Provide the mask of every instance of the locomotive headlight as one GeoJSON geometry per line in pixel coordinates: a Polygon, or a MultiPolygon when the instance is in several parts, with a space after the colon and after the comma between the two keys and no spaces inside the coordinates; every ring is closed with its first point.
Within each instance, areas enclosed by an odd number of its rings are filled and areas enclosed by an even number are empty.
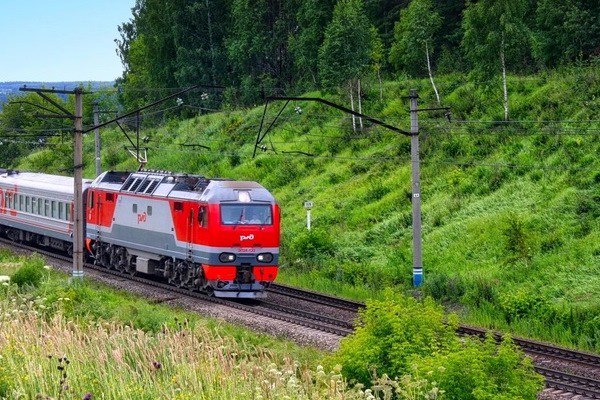
{"type": "Polygon", "coordinates": [[[236,258],[236,255],[232,253],[221,253],[219,256],[219,261],[223,263],[234,262],[236,258]]]}
{"type": "Polygon", "coordinates": [[[273,257],[274,258],[272,253],[262,253],[257,255],[257,260],[260,262],[265,263],[269,263],[273,261],[273,257]]]}

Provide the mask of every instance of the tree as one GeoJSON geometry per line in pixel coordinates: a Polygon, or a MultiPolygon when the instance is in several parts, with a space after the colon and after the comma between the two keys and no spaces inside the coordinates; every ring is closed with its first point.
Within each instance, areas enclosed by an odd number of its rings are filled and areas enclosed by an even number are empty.
{"type": "Polygon", "coordinates": [[[232,26],[228,29],[229,33],[226,42],[229,63],[232,70],[232,83],[241,88],[243,102],[247,103],[261,99],[261,94],[269,93],[288,86],[292,83],[291,66],[291,60],[288,48],[288,40],[292,27],[291,20],[295,14],[290,10],[292,5],[290,1],[280,0],[233,0],[231,15],[232,26]]]}
{"type": "Polygon", "coordinates": [[[534,45],[534,53],[537,59],[547,66],[554,66],[564,62],[573,61],[579,59],[585,60],[598,55],[598,44],[600,40],[600,3],[578,0],[540,0],[537,5],[536,12],[536,31],[534,45]]]}
{"type": "MultiPolygon", "coordinates": [[[[354,89],[357,85],[361,76],[369,65],[372,54],[373,34],[372,26],[364,12],[362,0],[340,0],[335,7],[332,20],[325,30],[324,42],[319,50],[319,65],[321,80],[326,88],[339,87],[343,85],[347,87],[352,107],[354,111],[354,89]]],[[[355,119],[353,115],[353,125],[355,128],[355,119]]]]}
{"type": "Polygon", "coordinates": [[[401,11],[400,18],[395,27],[395,41],[390,51],[390,62],[394,64],[399,69],[403,69],[412,73],[418,73],[423,68],[419,67],[425,62],[430,80],[435,93],[438,104],[441,104],[439,94],[433,78],[433,74],[431,64],[431,53],[433,53],[435,46],[435,36],[439,30],[442,24],[441,18],[434,8],[431,0],[412,0],[408,7],[401,11]]]}
{"type": "Polygon", "coordinates": [[[174,10],[174,42],[176,46],[176,66],[175,77],[180,87],[201,83],[215,85],[225,84],[227,80],[226,74],[227,56],[224,41],[229,23],[228,0],[183,0],[183,7],[174,10]]]}
{"type": "Polygon", "coordinates": [[[509,120],[509,107],[506,74],[509,63],[517,63],[529,49],[530,41],[530,33],[524,22],[524,18],[529,4],[529,0],[483,0],[476,2],[469,2],[465,11],[463,22],[464,34],[462,42],[462,46],[468,58],[471,62],[475,78],[489,83],[501,70],[502,78],[504,115],[505,120],[509,120]]]}
{"type": "Polygon", "coordinates": [[[394,36],[394,24],[398,21],[399,15],[402,9],[406,8],[410,0],[369,0],[364,3],[365,8],[365,12],[370,21],[375,25],[379,36],[383,43],[385,48],[389,48],[393,42],[394,36]]]}
{"type": "MultiPolygon", "coordinates": [[[[16,167],[21,157],[25,156],[30,152],[38,147],[46,144],[52,137],[70,133],[72,122],[68,120],[39,118],[37,114],[50,114],[45,109],[56,111],[56,108],[34,93],[29,93],[16,96],[11,96],[0,113],[0,168],[12,168],[16,167]]],[[[50,93],[52,99],[67,108],[69,107],[62,99],[50,93]]]]}
{"type": "Polygon", "coordinates": [[[290,50],[293,56],[296,82],[303,84],[308,81],[314,88],[318,83],[318,58],[319,46],[322,44],[324,35],[323,27],[331,20],[334,6],[335,0],[307,0],[301,2],[296,13],[296,27],[289,38],[289,42],[290,50]]]}
{"type": "Polygon", "coordinates": [[[382,40],[378,34],[377,29],[373,26],[371,29],[372,51],[371,56],[372,63],[371,66],[377,77],[379,85],[380,99],[383,102],[383,87],[382,83],[381,72],[385,64],[385,51],[384,44],[382,40]]]}
{"type": "Polygon", "coordinates": [[[177,62],[177,49],[175,38],[176,12],[184,7],[183,0],[136,0],[136,4],[132,10],[132,18],[118,27],[121,38],[116,40],[118,53],[124,66],[124,72],[123,77],[117,81],[123,88],[122,99],[127,108],[136,108],[148,102],[162,97],[171,92],[155,90],[159,88],[172,88],[178,86],[176,78],[177,62]]]}

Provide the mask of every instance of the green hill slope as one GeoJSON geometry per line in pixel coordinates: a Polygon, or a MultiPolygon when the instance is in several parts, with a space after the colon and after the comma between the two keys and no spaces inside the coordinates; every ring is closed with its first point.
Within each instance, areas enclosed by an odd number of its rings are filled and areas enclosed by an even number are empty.
{"type": "MultiPolygon", "coordinates": [[[[493,122],[502,119],[500,92],[478,88],[461,76],[446,76],[438,79],[444,105],[452,107],[452,122],[438,115],[421,113],[424,291],[460,312],[467,321],[600,351],[600,161],[600,69],[569,69],[548,75],[510,78],[512,123],[493,122]]],[[[256,180],[272,191],[281,203],[283,212],[282,280],[361,298],[375,296],[386,285],[411,290],[412,273],[409,138],[370,125],[353,132],[351,119],[337,111],[315,104],[299,102],[289,104],[265,140],[266,151],[251,158],[263,107],[202,116],[182,121],[170,121],[143,131],[149,150],[149,167],[231,178],[256,180]],[[312,232],[306,232],[303,201],[314,201],[312,232]],[[208,146],[210,150],[189,144],[208,146]]],[[[435,106],[428,80],[403,80],[385,83],[383,102],[376,86],[365,88],[363,111],[407,130],[409,126],[407,96],[409,88],[418,88],[422,107],[435,106]]],[[[137,169],[134,160],[122,149],[126,142],[119,131],[103,130],[103,168],[137,169]]],[[[68,143],[33,154],[21,164],[24,169],[55,171],[70,166],[68,143]]],[[[88,137],[85,144],[87,177],[93,176],[93,138],[88,137]]],[[[271,105],[264,121],[268,126],[283,103],[271,105]]],[[[332,95],[330,99],[339,103],[346,100],[332,95]]]]}

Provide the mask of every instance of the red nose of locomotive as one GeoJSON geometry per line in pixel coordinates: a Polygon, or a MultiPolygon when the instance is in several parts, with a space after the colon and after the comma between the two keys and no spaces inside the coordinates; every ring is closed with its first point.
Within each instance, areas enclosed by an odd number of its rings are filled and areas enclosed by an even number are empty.
{"type": "Polygon", "coordinates": [[[219,189],[215,191],[208,207],[211,218],[211,235],[214,247],[218,249],[202,267],[207,284],[217,297],[249,297],[253,298],[264,297],[264,290],[277,277],[278,269],[280,230],[280,222],[279,207],[266,189],[254,182],[244,182],[222,181],[219,189]]]}

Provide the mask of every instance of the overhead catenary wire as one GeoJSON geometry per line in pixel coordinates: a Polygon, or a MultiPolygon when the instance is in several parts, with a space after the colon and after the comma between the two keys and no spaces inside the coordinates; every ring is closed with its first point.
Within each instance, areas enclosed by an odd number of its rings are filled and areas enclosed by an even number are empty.
{"type": "MultiPolygon", "coordinates": [[[[437,165],[463,167],[481,167],[498,169],[502,168],[517,169],[541,170],[564,171],[583,171],[596,172],[598,168],[577,167],[565,164],[553,165],[494,162],[463,161],[455,159],[446,159],[444,160],[421,160],[421,164],[432,165],[437,165]]],[[[261,152],[257,156],[287,158],[285,157],[305,158],[326,159],[352,161],[385,161],[410,162],[410,157],[402,156],[353,156],[318,154],[307,154],[303,152],[290,153],[290,152],[281,153],[261,152]]],[[[241,156],[240,152],[228,152],[204,149],[200,150],[188,149],[177,149],[169,148],[168,152],[187,153],[220,156],[241,156]]],[[[147,150],[165,150],[165,147],[148,147],[147,150]]]]}

